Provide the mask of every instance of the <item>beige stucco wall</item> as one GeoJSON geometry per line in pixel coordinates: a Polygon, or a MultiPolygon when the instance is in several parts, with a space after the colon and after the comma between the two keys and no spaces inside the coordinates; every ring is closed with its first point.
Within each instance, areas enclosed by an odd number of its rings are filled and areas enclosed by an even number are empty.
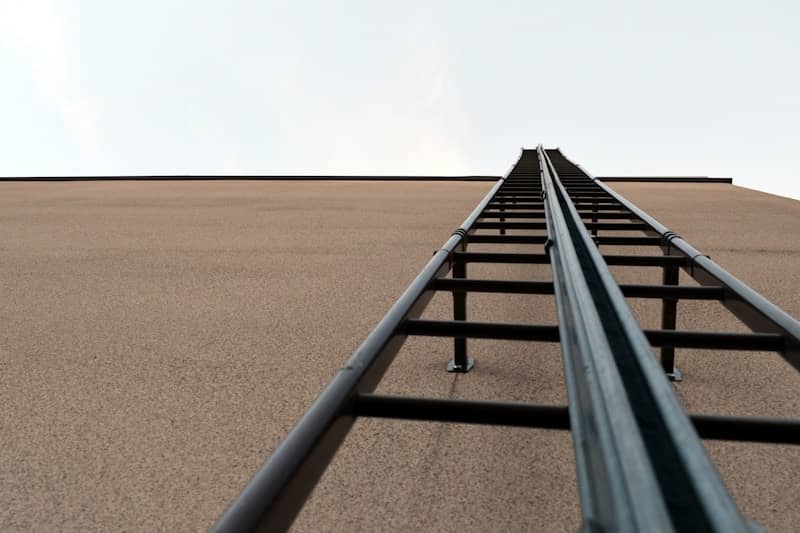
{"type": "MultiPolygon", "coordinates": [[[[211,524],[429,258],[490,187],[490,183],[229,182],[99,183],[0,183],[0,396],[4,444],[0,450],[0,527],[4,530],[203,530],[211,524]]],[[[575,530],[579,521],[570,438],[562,432],[368,420],[358,423],[296,524],[296,530],[575,530]]],[[[612,184],[617,189],[795,316],[800,315],[800,203],[726,185],[612,184]]],[[[380,392],[563,404],[566,400],[557,345],[476,341],[470,347],[479,364],[471,374],[454,376],[443,371],[450,354],[449,340],[415,338],[406,345],[379,388],[380,392]]],[[[677,387],[690,411],[800,417],[800,380],[775,354],[678,352],[678,363],[687,379],[677,387]]],[[[800,519],[800,452],[781,446],[710,443],[709,449],[742,508],[770,529],[789,531],[800,519]]],[[[553,303],[548,297],[471,295],[470,319],[555,324],[553,303]]],[[[723,310],[680,303],[680,326],[695,329],[738,326],[723,310]]],[[[511,279],[550,279],[547,266],[474,266],[470,275],[511,279]]],[[[449,319],[450,297],[437,295],[426,316],[449,319]]],[[[658,306],[631,302],[644,323],[656,320],[658,306]]],[[[651,274],[614,270],[625,281],[659,281],[651,274]]]]}

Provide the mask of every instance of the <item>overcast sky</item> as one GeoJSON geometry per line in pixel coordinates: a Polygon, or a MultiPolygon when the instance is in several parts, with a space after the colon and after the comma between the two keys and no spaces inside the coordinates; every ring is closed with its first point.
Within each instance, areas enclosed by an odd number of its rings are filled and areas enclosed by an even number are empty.
{"type": "Polygon", "coordinates": [[[520,146],[558,146],[595,175],[695,175],[732,176],[737,184],[800,199],[800,1],[643,2],[356,2],[0,0],[0,175],[52,175],[149,173],[504,174],[517,157],[520,146]]]}

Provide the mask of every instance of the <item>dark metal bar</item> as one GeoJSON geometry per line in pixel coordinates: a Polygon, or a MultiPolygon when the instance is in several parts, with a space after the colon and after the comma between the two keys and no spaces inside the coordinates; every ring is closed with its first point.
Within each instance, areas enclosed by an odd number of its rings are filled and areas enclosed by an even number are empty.
{"type": "Polygon", "coordinates": [[[541,198],[540,194],[532,192],[532,193],[505,192],[504,192],[498,192],[495,197],[499,199],[500,198],[511,198],[519,200],[524,200],[528,199],[533,200],[538,200],[541,198]]]}
{"type": "MultiPolygon", "coordinates": [[[[501,209],[500,210],[498,214],[498,217],[501,223],[506,221],[505,213],[506,215],[505,210],[504,206],[499,208],[501,209]]],[[[501,228],[499,232],[500,235],[504,235],[507,233],[506,232],[505,228],[501,228]]],[[[486,211],[484,211],[481,215],[480,219],[484,219],[487,218],[486,215],[486,211]]],[[[501,202],[501,205],[505,205],[504,204],[504,202],[501,202]]]]}
{"type": "Polygon", "coordinates": [[[553,294],[553,282],[519,281],[496,280],[456,279],[439,278],[432,282],[432,289],[439,291],[450,291],[454,292],[459,291],[492,293],[521,294],[553,294]]]}
{"type": "MultiPolygon", "coordinates": [[[[360,416],[407,420],[510,426],[562,430],[570,429],[568,406],[541,405],[521,403],[388,396],[372,394],[361,394],[355,403],[355,415],[360,416]]],[[[800,421],[774,418],[724,416],[693,414],[689,418],[702,439],[800,445],[800,421]]]]}
{"type": "Polygon", "coordinates": [[[622,219],[639,220],[636,216],[630,213],[620,212],[599,212],[595,209],[591,210],[593,211],[578,210],[578,213],[582,219],[586,218],[590,218],[594,221],[598,221],[600,219],[622,219]]]}
{"type": "Polygon", "coordinates": [[[663,267],[672,265],[685,266],[690,262],[686,257],[668,256],[646,256],[624,255],[603,255],[603,258],[607,265],[612,266],[638,266],[663,267]]]}
{"type": "Polygon", "coordinates": [[[485,252],[457,252],[453,254],[454,262],[490,263],[499,264],[549,264],[549,256],[545,254],[507,253],[485,252]]]}
{"type": "MultiPolygon", "coordinates": [[[[485,211],[480,218],[519,218],[542,219],[545,217],[544,211],[512,212],[496,211],[485,211]]],[[[577,211],[581,218],[603,219],[634,220],[638,220],[637,216],[631,213],[601,213],[582,211],[577,211]]]]}
{"type": "MultiPolygon", "coordinates": [[[[473,279],[453,279],[439,278],[432,282],[432,290],[498,293],[535,294],[553,294],[553,283],[541,281],[520,281],[473,279]]],[[[674,286],[625,284],[619,286],[624,296],[635,298],[676,299],[710,300],[722,300],[725,295],[724,289],[719,287],[674,286]]]]}
{"type": "Polygon", "coordinates": [[[658,330],[645,330],[646,335],[652,346],[667,347],[674,347],[739,351],[769,351],[780,352],[784,349],[785,341],[781,335],[768,333],[728,333],[692,331],[658,330]]]}
{"type": "Polygon", "coordinates": [[[620,204],[615,200],[609,197],[601,197],[593,195],[582,195],[578,194],[569,197],[575,206],[585,206],[590,207],[595,204],[600,205],[606,205],[619,207],[620,204]]]}
{"type": "Polygon", "coordinates": [[[614,202],[604,200],[592,199],[573,199],[572,203],[576,209],[581,210],[594,210],[592,209],[611,211],[624,211],[624,207],[620,204],[614,201],[614,202]]]}
{"type": "Polygon", "coordinates": [[[492,235],[470,234],[469,239],[469,243],[485,243],[508,244],[544,244],[546,241],[546,236],[542,235],[492,235]]]}
{"type": "Polygon", "coordinates": [[[634,298],[659,298],[703,300],[723,300],[725,297],[725,290],[721,287],[674,286],[652,285],[621,284],[620,288],[624,296],[634,298]]]}
{"type": "MultiPolygon", "coordinates": [[[[483,263],[526,264],[550,264],[549,255],[543,254],[505,253],[493,252],[456,252],[453,256],[454,261],[461,261],[483,263]]],[[[669,256],[609,255],[604,255],[603,257],[607,265],[612,266],[662,267],[673,265],[685,266],[691,262],[687,257],[669,256]]]]}
{"type": "MultiPolygon", "coordinates": [[[[404,329],[406,335],[445,337],[461,337],[529,341],[559,342],[558,326],[503,323],[452,321],[409,319],[404,329]]],[[[642,331],[650,345],[656,347],[666,346],[688,348],[739,351],[781,351],[784,340],[780,335],[757,333],[727,333],[690,331],[656,330],[647,329],[642,331]]]]}
{"type": "MultiPolygon", "coordinates": [[[[500,228],[509,229],[546,229],[546,222],[476,222],[473,229],[496,229],[500,228]]],[[[586,229],[597,229],[611,231],[645,231],[650,229],[648,225],[637,223],[585,223],[586,229]]],[[[657,243],[662,243],[659,237],[657,243]]]]}
{"type": "Polygon", "coordinates": [[[636,222],[624,223],[591,222],[585,222],[584,225],[587,229],[593,230],[616,231],[645,231],[650,230],[648,226],[636,222]]]}
{"type": "Polygon", "coordinates": [[[481,214],[481,218],[484,219],[499,218],[501,222],[507,218],[543,218],[544,216],[543,211],[515,212],[507,212],[503,210],[498,211],[485,211],[481,214]]]}
{"type": "Polygon", "coordinates": [[[693,414],[691,419],[695,428],[701,437],[707,439],[782,444],[800,444],[800,421],[774,418],[758,417],[736,417],[693,414]]]}
{"type": "Polygon", "coordinates": [[[546,229],[546,224],[543,222],[504,222],[478,222],[472,227],[476,229],[546,229]]]}
{"type": "MultiPolygon", "coordinates": [[[[496,201],[489,204],[488,208],[497,209],[503,207],[507,210],[521,210],[526,211],[543,209],[543,203],[539,202],[529,202],[531,201],[517,202],[510,204],[496,201]]],[[[620,204],[605,204],[599,203],[595,204],[583,202],[574,204],[579,210],[594,209],[601,211],[611,211],[613,212],[626,211],[625,207],[620,204]]]]}
{"type": "Polygon", "coordinates": [[[525,427],[548,429],[569,429],[569,420],[567,408],[563,406],[551,406],[498,402],[384,396],[371,394],[359,395],[355,408],[358,416],[364,416],[414,420],[525,427]]]}
{"type": "MultiPolygon", "coordinates": [[[[662,304],[662,322],[661,326],[662,330],[675,330],[677,323],[677,298],[664,298],[662,304]]],[[[674,365],[675,351],[673,346],[663,346],[661,349],[661,364],[667,376],[673,381],[682,381],[682,376],[680,372],[674,365]]],[[[679,275],[680,271],[678,267],[672,266],[663,269],[663,284],[676,286],[679,282],[679,275]]]]}
{"type": "Polygon", "coordinates": [[[447,321],[410,319],[406,321],[404,332],[406,336],[461,337],[491,339],[527,341],[558,342],[558,326],[536,325],[529,325],[502,323],[447,321]]]}
{"type": "Polygon", "coordinates": [[[572,189],[566,189],[567,192],[570,198],[574,201],[578,199],[585,199],[593,201],[603,199],[613,200],[607,193],[601,190],[572,189]]]}
{"type": "MultiPolygon", "coordinates": [[[[520,210],[539,210],[543,209],[543,203],[539,201],[531,202],[532,201],[516,202],[513,206],[500,202],[499,199],[490,203],[488,207],[495,208],[503,205],[507,210],[511,209],[520,210]]],[[[597,203],[596,209],[600,211],[618,211],[626,209],[622,205],[617,203],[611,204],[597,203]]],[[[590,209],[595,209],[591,202],[584,202],[575,204],[580,207],[582,205],[590,209]]]]}
{"type": "Polygon", "coordinates": [[[594,242],[599,245],[633,246],[660,246],[663,240],[659,237],[629,237],[607,236],[598,236],[593,238],[594,242]]]}
{"type": "Polygon", "coordinates": [[[498,209],[502,208],[508,211],[531,210],[542,209],[542,204],[539,202],[517,202],[510,204],[503,202],[496,201],[489,204],[488,207],[491,209],[498,209]]]}
{"type": "MultiPolygon", "coordinates": [[[[621,209],[621,204],[615,200],[611,199],[592,197],[579,197],[573,200],[576,206],[584,206],[590,209],[595,202],[598,207],[602,206],[608,209],[621,209]]],[[[498,193],[496,200],[504,199],[509,200],[514,200],[519,203],[536,204],[541,198],[540,194],[533,193],[526,193],[522,194],[513,192],[498,193]]]]}
{"type": "MultiPolygon", "coordinates": [[[[474,365],[474,360],[467,355],[467,337],[454,337],[454,358],[448,364],[447,368],[448,372],[456,372],[465,373],[470,371],[474,365]]],[[[453,301],[454,321],[467,321],[467,290],[456,288],[452,291],[453,301]]],[[[464,281],[467,276],[467,264],[463,262],[453,263],[452,271],[453,281],[464,281]]],[[[465,250],[462,243],[462,251],[465,250]]]]}

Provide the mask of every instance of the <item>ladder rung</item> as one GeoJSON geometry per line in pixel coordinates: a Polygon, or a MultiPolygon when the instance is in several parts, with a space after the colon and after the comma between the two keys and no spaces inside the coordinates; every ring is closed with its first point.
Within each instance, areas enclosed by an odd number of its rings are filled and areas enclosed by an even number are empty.
{"type": "Polygon", "coordinates": [[[743,417],[691,414],[690,418],[701,438],[707,439],[750,442],[793,444],[800,444],[800,421],[793,419],[788,419],[761,417],[743,417]]]}
{"type": "Polygon", "coordinates": [[[482,235],[470,234],[467,240],[471,243],[486,243],[509,244],[545,244],[547,240],[547,235],[482,235]]]}
{"type": "Polygon", "coordinates": [[[594,212],[583,210],[579,210],[578,213],[581,218],[597,218],[598,220],[603,219],[611,220],[612,219],[622,220],[626,219],[633,220],[638,220],[638,218],[635,214],[628,212],[619,213],[599,212],[594,212]]]}
{"type": "Polygon", "coordinates": [[[617,209],[623,209],[624,207],[619,203],[615,201],[609,201],[605,200],[599,201],[591,201],[583,199],[574,199],[573,203],[577,208],[582,207],[601,210],[603,207],[607,210],[617,209]]]}
{"type": "MultiPolygon", "coordinates": [[[[468,239],[470,243],[527,244],[543,244],[547,242],[547,235],[492,235],[470,234],[468,239]]],[[[598,245],[639,246],[661,245],[662,241],[661,237],[630,237],[608,236],[598,236],[593,239],[598,245]]]]}
{"type": "Polygon", "coordinates": [[[661,237],[629,237],[607,236],[597,236],[592,239],[599,245],[635,246],[640,246],[661,245],[663,241],[661,237]]]}
{"type": "Polygon", "coordinates": [[[522,281],[510,280],[460,279],[440,278],[433,281],[432,290],[447,291],[459,291],[493,293],[520,294],[554,294],[553,282],[522,281]]]}
{"type": "Polygon", "coordinates": [[[454,262],[471,263],[517,264],[550,264],[550,257],[546,254],[510,253],[485,252],[454,252],[453,257],[454,262]]]}
{"type": "Polygon", "coordinates": [[[588,229],[592,229],[612,231],[646,231],[651,230],[650,226],[643,223],[639,223],[635,222],[631,223],[611,223],[601,222],[597,223],[589,222],[584,222],[584,226],[588,229]]]}
{"type": "MultiPolygon", "coordinates": [[[[472,263],[519,264],[550,264],[550,257],[546,254],[507,253],[499,252],[454,252],[453,260],[457,262],[472,263]]],[[[671,256],[655,255],[651,256],[637,255],[605,255],[604,260],[608,265],[623,266],[656,267],[665,267],[669,266],[686,267],[691,263],[689,258],[682,256],[671,256]]]]}
{"type": "Polygon", "coordinates": [[[487,209],[497,209],[501,208],[507,210],[543,210],[543,205],[541,202],[537,202],[533,203],[527,202],[512,203],[508,202],[500,202],[494,201],[487,204],[487,209]]]}
{"type": "MultiPolygon", "coordinates": [[[[540,202],[536,202],[532,203],[528,202],[516,202],[518,203],[492,201],[487,205],[487,209],[497,209],[529,211],[532,210],[542,210],[544,205],[540,202]]],[[[611,205],[592,205],[590,204],[585,206],[577,206],[580,211],[593,210],[597,210],[598,212],[607,211],[623,211],[630,212],[622,206],[617,204],[611,205]]]]}
{"type": "Polygon", "coordinates": [[[687,267],[691,264],[691,260],[687,257],[683,256],[671,256],[655,255],[651,256],[643,255],[604,255],[603,258],[607,265],[612,266],[630,266],[653,267],[665,267],[670,266],[687,267]]]}
{"type": "Polygon", "coordinates": [[[569,417],[567,407],[488,401],[478,401],[399,397],[370,394],[360,394],[355,403],[356,416],[364,416],[400,419],[511,426],[569,430],[569,417]]]}
{"type": "MultiPolygon", "coordinates": [[[[538,219],[545,218],[546,215],[544,211],[510,211],[488,210],[482,213],[480,218],[523,218],[538,219]]],[[[603,212],[577,211],[581,218],[596,218],[599,220],[638,220],[638,217],[632,213],[611,213],[603,212]]]]}
{"type": "Polygon", "coordinates": [[[405,322],[404,334],[419,336],[450,337],[476,338],[510,340],[538,341],[547,342],[559,342],[558,326],[552,325],[533,325],[498,323],[410,319],[405,322]]]}
{"type": "Polygon", "coordinates": [[[624,296],[633,298],[678,299],[705,300],[723,300],[725,296],[724,288],[719,286],[697,286],[663,285],[629,284],[621,284],[620,288],[624,296]]]}
{"type": "Polygon", "coordinates": [[[484,211],[479,217],[484,219],[489,218],[543,218],[546,216],[544,211],[531,211],[525,212],[513,211],[509,212],[501,211],[484,211]]]}
{"type": "MultiPolygon", "coordinates": [[[[406,397],[372,394],[360,394],[355,401],[355,416],[409,420],[508,426],[564,430],[570,429],[568,406],[527,404],[518,402],[480,401],[471,400],[406,397]]],[[[767,443],[800,444],[800,421],[791,419],[690,414],[690,419],[700,437],[704,439],[767,443]]]]}
{"type": "Polygon", "coordinates": [[[544,222],[476,222],[473,226],[474,229],[547,229],[547,224],[544,222]]]}
{"type": "Polygon", "coordinates": [[[517,193],[511,192],[506,192],[498,191],[494,197],[495,199],[500,198],[512,199],[521,200],[529,200],[527,201],[536,200],[540,200],[541,198],[540,194],[517,193]]]}
{"type": "MultiPolygon", "coordinates": [[[[432,289],[446,291],[459,291],[493,293],[524,294],[554,294],[553,282],[532,281],[440,278],[433,281],[432,289]]],[[[704,300],[722,300],[725,295],[723,287],[711,286],[652,285],[638,284],[622,284],[620,288],[624,296],[634,298],[644,298],[667,299],[665,298],[704,300]]]]}
{"type": "Polygon", "coordinates": [[[784,338],[780,334],[764,333],[720,333],[716,332],[661,330],[645,330],[647,337],[653,346],[744,351],[773,351],[780,352],[784,350],[785,346],[784,338]]]}
{"type": "Polygon", "coordinates": [[[618,203],[611,197],[606,194],[602,195],[594,195],[582,193],[580,193],[573,195],[569,195],[572,202],[576,204],[610,203],[615,204],[618,203]]]}
{"type": "MultiPolygon", "coordinates": [[[[407,335],[446,337],[475,338],[553,342],[559,342],[558,326],[458,321],[448,321],[409,319],[406,323],[404,330],[407,335]]],[[[685,348],[714,349],[746,351],[783,351],[785,343],[783,337],[777,334],[757,333],[748,334],[689,331],[659,330],[643,330],[652,346],[665,346],[685,348]]]]}
{"type": "MultiPolygon", "coordinates": [[[[515,222],[476,222],[473,226],[474,229],[547,229],[546,222],[515,222]]],[[[616,231],[646,231],[651,229],[648,225],[641,223],[597,223],[587,222],[583,224],[589,229],[616,231]]]]}

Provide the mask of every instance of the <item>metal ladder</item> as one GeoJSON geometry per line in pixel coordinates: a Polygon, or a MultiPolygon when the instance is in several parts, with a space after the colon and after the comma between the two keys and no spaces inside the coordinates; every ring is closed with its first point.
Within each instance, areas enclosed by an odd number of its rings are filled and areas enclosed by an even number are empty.
{"type": "Polygon", "coordinates": [[[800,371],[800,324],[666,228],[565,157],[559,150],[523,150],[515,166],[493,188],[442,246],[215,525],[214,531],[287,530],[358,416],[572,430],[584,531],[754,531],[732,500],[701,444],[700,438],[800,444],[800,420],[686,415],[668,381],[682,379],[674,364],[675,348],[775,351],[800,371]],[[468,355],[467,338],[482,338],[561,343],[569,405],[561,407],[516,403],[401,397],[372,394],[406,338],[412,334],[454,338],[454,357],[447,367],[450,372],[468,372],[475,363],[468,355]],[[468,292],[554,294],[559,325],[542,325],[470,322],[466,319],[468,292]],[[754,331],[749,333],[675,331],[678,299],[717,300],[754,331]],[[466,266],[471,263],[551,264],[553,282],[468,279],[466,266]],[[608,269],[609,265],[662,268],[662,285],[617,285],[608,269]],[[662,299],[662,328],[657,330],[641,330],[624,298],[662,299]],[[419,320],[435,291],[453,293],[453,321],[419,320]],[[661,247],[661,255],[602,255],[602,245],[661,247]],[[468,251],[469,243],[531,245],[536,253],[468,251]],[[701,286],[679,286],[679,269],[684,269],[701,286]],[[661,347],[660,362],[653,356],[652,347],[661,347]]]}

